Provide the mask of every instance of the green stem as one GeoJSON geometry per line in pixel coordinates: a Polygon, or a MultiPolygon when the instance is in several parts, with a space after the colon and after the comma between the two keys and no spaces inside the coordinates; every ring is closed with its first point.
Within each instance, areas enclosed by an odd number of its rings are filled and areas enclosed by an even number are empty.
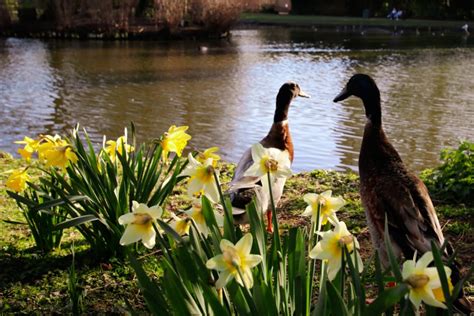
{"type": "Polygon", "coordinates": [[[220,197],[222,205],[224,209],[225,211],[226,209],[226,204],[225,206],[224,196],[221,188],[219,179],[217,174],[215,170],[214,169],[213,173],[217,188],[218,188],[219,197],[220,197]]]}
{"type": "Polygon", "coordinates": [[[218,176],[215,170],[213,172],[214,177],[218,190],[219,195],[224,212],[225,221],[229,224],[230,230],[230,234],[233,242],[235,242],[236,238],[235,234],[235,230],[232,228],[233,224],[232,210],[229,210],[225,202],[225,198],[224,197],[218,176]]]}
{"type": "MultiPolygon", "coordinates": [[[[306,315],[310,315],[311,303],[312,296],[313,290],[313,282],[315,274],[315,270],[316,260],[310,259],[308,263],[309,266],[307,274],[306,285],[306,315]]],[[[313,247],[313,240],[315,231],[315,227],[319,233],[320,225],[320,214],[321,206],[322,205],[318,204],[316,222],[312,222],[309,236],[308,249],[308,256],[313,247]]],[[[317,243],[319,235],[316,234],[316,243],[317,243]]]]}
{"type": "Polygon", "coordinates": [[[271,205],[272,217],[272,221],[274,228],[273,233],[274,239],[276,243],[276,247],[277,251],[281,251],[281,243],[280,239],[278,222],[277,218],[276,209],[273,196],[272,187],[271,176],[269,172],[267,172],[267,178],[269,186],[270,197],[271,205]]]}

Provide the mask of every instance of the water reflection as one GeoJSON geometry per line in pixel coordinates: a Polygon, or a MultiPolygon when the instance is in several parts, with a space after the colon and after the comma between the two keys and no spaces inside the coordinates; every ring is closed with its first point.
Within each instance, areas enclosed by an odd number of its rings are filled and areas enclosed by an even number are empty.
{"type": "Polygon", "coordinates": [[[94,141],[100,143],[104,134],[111,138],[119,136],[131,120],[136,123],[140,140],[157,137],[172,124],[189,125],[192,136],[191,146],[198,149],[213,146],[220,146],[225,160],[237,161],[245,148],[263,137],[271,125],[276,94],[281,84],[289,80],[297,81],[313,98],[295,100],[289,115],[295,147],[295,170],[356,168],[365,117],[360,101],[352,98],[340,104],[331,101],[354,72],[364,72],[373,76],[379,84],[383,101],[384,124],[388,135],[410,167],[419,170],[436,164],[439,151],[442,147],[456,145],[459,138],[473,139],[474,108],[471,99],[473,95],[474,52],[472,38],[462,39],[460,35],[448,36],[403,36],[388,34],[337,34],[311,30],[284,29],[236,30],[231,41],[162,43],[156,42],[82,42],[23,40],[14,39],[0,40],[0,149],[12,152],[17,148],[11,143],[25,135],[64,132],[78,122],[88,130],[94,141]],[[198,48],[203,45],[209,47],[206,54],[198,48]]]}

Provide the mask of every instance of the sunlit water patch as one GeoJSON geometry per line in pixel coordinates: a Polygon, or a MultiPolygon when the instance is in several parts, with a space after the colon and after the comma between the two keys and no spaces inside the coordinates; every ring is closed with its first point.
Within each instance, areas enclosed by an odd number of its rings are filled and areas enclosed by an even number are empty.
{"type": "Polygon", "coordinates": [[[246,148],[263,137],[271,126],[277,90],[287,80],[296,81],[312,98],[295,100],[289,113],[291,130],[295,144],[294,171],[318,168],[357,170],[357,162],[365,118],[361,102],[353,97],[339,104],[331,102],[353,73],[362,72],[372,75],[380,87],[383,104],[384,125],[388,136],[410,167],[417,170],[437,165],[440,148],[456,145],[460,139],[474,140],[474,76],[474,38],[455,34],[450,36],[377,34],[367,35],[356,33],[327,33],[310,30],[284,28],[234,31],[230,41],[189,42],[101,42],[45,41],[26,39],[0,39],[0,149],[12,152],[17,148],[12,141],[42,133],[65,133],[77,123],[86,128],[94,141],[100,145],[104,134],[110,138],[119,136],[131,120],[136,123],[140,141],[157,137],[172,124],[189,126],[193,138],[190,144],[195,150],[219,145],[224,159],[236,162],[246,148]],[[207,52],[203,52],[200,46],[207,46],[207,52]]]}

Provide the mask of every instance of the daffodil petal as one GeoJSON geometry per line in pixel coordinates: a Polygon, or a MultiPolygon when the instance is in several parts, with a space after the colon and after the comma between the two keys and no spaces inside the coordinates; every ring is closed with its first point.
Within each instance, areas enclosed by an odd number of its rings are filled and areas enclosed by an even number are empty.
{"type": "Polygon", "coordinates": [[[259,177],[263,176],[263,174],[260,170],[260,166],[257,164],[255,163],[252,165],[245,171],[244,176],[254,176],[259,177]]]}
{"type": "Polygon", "coordinates": [[[131,224],[130,225],[129,224],[125,230],[125,231],[120,240],[120,244],[122,245],[126,245],[134,243],[139,241],[142,237],[142,232],[137,229],[135,225],[131,224]]]}
{"type": "Polygon", "coordinates": [[[256,266],[262,261],[262,257],[259,255],[248,255],[245,260],[246,264],[248,268],[252,268],[256,266]]]}
{"type": "Polygon", "coordinates": [[[135,212],[139,209],[140,203],[139,203],[136,201],[132,201],[132,211],[135,212]]]}
{"type": "Polygon", "coordinates": [[[257,143],[252,145],[251,150],[252,158],[254,162],[258,161],[262,158],[265,153],[265,149],[264,148],[260,143],[257,143]]]}
{"type": "Polygon", "coordinates": [[[317,202],[318,196],[317,194],[313,193],[308,193],[303,196],[303,200],[308,204],[311,205],[317,202]]]}
{"type": "Polygon", "coordinates": [[[307,206],[305,210],[301,215],[302,216],[313,216],[313,210],[311,206],[307,206]]]}
{"type": "Polygon", "coordinates": [[[122,225],[129,224],[133,222],[135,218],[135,215],[132,213],[127,213],[123,215],[121,215],[118,219],[118,223],[122,225]]]}
{"type": "Polygon", "coordinates": [[[404,262],[402,268],[402,275],[403,279],[407,279],[410,275],[412,275],[415,269],[416,264],[415,263],[413,260],[408,260],[404,262]]]}
{"type": "Polygon", "coordinates": [[[433,260],[433,255],[431,251],[427,252],[417,261],[416,266],[417,269],[423,269],[427,267],[433,260]]]}
{"type": "Polygon", "coordinates": [[[225,239],[221,239],[220,246],[221,251],[225,251],[225,249],[230,248],[228,247],[233,248],[235,247],[234,244],[229,241],[225,239]]]}
{"type": "Polygon", "coordinates": [[[205,194],[211,201],[215,203],[219,201],[219,193],[217,185],[214,181],[210,185],[206,185],[204,189],[205,193],[205,194]]]}
{"type": "Polygon", "coordinates": [[[241,254],[246,255],[250,253],[252,247],[253,239],[252,235],[249,233],[248,233],[242,237],[237,243],[235,246],[236,250],[241,254]]]}
{"type": "Polygon", "coordinates": [[[341,261],[340,259],[336,259],[334,260],[328,260],[328,279],[332,281],[333,280],[334,280],[341,267],[341,261]]]}
{"type": "Polygon", "coordinates": [[[331,198],[332,194],[332,190],[327,190],[321,193],[321,195],[322,197],[326,199],[331,198]]]}
{"type": "Polygon", "coordinates": [[[233,275],[226,270],[222,272],[221,272],[219,276],[219,278],[216,283],[216,288],[219,289],[223,288],[233,277],[233,275]]]}
{"type": "Polygon", "coordinates": [[[142,235],[142,242],[145,247],[149,249],[151,249],[155,246],[156,242],[156,233],[154,229],[150,229],[142,235]]]}
{"type": "Polygon", "coordinates": [[[421,304],[422,298],[417,291],[410,291],[409,296],[410,301],[412,302],[416,309],[417,310],[418,310],[421,304]]]}
{"type": "Polygon", "coordinates": [[[161,217],[161,216],[163,212],[162,208],[158,205],[156,205],[147,209],[149,210],[147,211],[150,216],[155,219],[161,217]]]}
{"type": "Polygon", "coordinates": [[[222,254],[221,254],[209,259],[206,263],[206,267],[209,269],[214,269],[220,271],[226,270],[227,268],[227,267],[222,254]]]}

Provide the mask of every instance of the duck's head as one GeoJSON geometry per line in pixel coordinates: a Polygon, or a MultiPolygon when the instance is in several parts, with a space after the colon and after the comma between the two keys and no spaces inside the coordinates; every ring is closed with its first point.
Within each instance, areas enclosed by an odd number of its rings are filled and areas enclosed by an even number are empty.
{"type": "Polygon", "coordinates": [[[355,96],[360,98],[364,101],[374,99],[380,99],[380,94],[376,84],[374,80],[369,76],[365,74],[354,74],[350,79],[340,93],[334,98],[333,102],[338,102],[346,99],[351,96],[355,96]]]}
{"type": "Polygon", "coordinates": [[[281,86],[276,99],[276,109],[274,119],[274,123],[283,121],[287,119],[289,106],[292,100],[299,96],[302,97],[309,98],[310,96],[304,92],[297,83],[293,82],[287,82],[281,86]]]}
{"type": "Polygon", "coordinates": [[[290,101],[299,96],[302,97],[309,98],[310,96],[304,92],[303,91],[297,83],[293,82],[290,81],[282,85],[277,96],[277,101],[281,99],[283,101],[290,101]]]}
{"type": "Polygon", "coordinates": [[[363,74],[354,74],[350,79],[340,93],[334,98],[334,102],[342,101],[351,96],[355,96],[360,98],[363,102],[365,108],[366,116],[372,123],[379,125],[381,124],[381,117],[380,94],[379,90],[374,80],[370,76],[363,74]]]}

